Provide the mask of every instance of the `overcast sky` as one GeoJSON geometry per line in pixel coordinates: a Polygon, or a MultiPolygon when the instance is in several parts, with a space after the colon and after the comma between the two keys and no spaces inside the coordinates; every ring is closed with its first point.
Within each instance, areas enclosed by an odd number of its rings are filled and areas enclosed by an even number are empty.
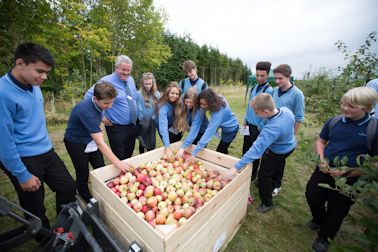
{"type": "MultiPolygon", "coordinates": [[[[204,44],[217,48],[221,52],[233,58],[239,58],[250,67],[254,74],[256,61],[268,60],[275,66],[282,63],[287,63],[292,67],[294,75],[298,78],[302,78],[303,74],[311,68],[312,73],[323,67],[328,70],[335,69],[346,64],[335,45],[336,40],[343,40],[353,52],[362,44],[369,33],[373,31],[378,31],[378,0],[237,0],[154,0],[155,7],[163,7],[168,16],[167,30],[178,35],[190,34],[191,38],[200,46],[204,44]]],[[[373,51],[378,54],[378,47],[376,42],[373,51]]]]}

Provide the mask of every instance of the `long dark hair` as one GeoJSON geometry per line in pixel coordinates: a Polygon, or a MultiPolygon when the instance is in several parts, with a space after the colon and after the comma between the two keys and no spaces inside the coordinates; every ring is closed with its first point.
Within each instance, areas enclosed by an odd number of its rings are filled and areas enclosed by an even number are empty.
{"type": "Polygon", "coordinates": [[[226,103],[225,102],[219,95],[215,93],[212,89],[209,88],[204,90],[198,95],[197,102],[197,106],[200,106],[200,99],[204,99],[207,103],[209,111],[211,112],[215,112],[219,111],[222,107],[226,107],[226,103]]]}

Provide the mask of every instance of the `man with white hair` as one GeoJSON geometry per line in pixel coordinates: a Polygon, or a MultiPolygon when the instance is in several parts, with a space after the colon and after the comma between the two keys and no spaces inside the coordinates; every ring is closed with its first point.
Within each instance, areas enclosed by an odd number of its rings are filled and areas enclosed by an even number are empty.
{"type": "MultiPolygon", "coordinates": [[[[135,84],[135,82],[131,74],[133,62],[128,56],[121,55],[116,58],[115,65],[115,71],[111,74],[103,77],[99,80],[112,83],[118,94],[115,99],[112,107],[106,110],[103,117],[103,122],[106,127],[106,130],[111,148],[114,154],[121,160],[131,157],[134,150],[135,142],[138,133],[137,126],[137,100],[139,96],[135,84]]],[[[93,87],[86,93],[85,98],[91,98],[93,95],[93,87]]]]}

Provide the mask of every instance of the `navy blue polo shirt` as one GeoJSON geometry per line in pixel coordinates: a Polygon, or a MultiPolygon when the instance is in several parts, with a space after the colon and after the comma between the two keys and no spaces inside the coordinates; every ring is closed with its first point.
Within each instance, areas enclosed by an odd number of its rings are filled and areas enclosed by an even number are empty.
{"type": "MultiPolygon", "coordinates": [[[[348,156],[348,162],[347,166],[352,167],[358,167],[356,160],[358,156],[362,154],[366,154],[370,152],[367,145],[367,126],[370,120],[371,120],[371,116],[367,114],[366,116],[361,119],[357,121],[353,121],[349,119],[344,117],[338,122],[329,130],[329,125],[332,119],[332,118],[327,121],[323,127],[319,135],[321,139],[328,141],[328,142],[325,148],[324,155],[330,162],[330,165],[333,166],[333,160],[338,156],[341,160],[344,156],[348,156]]],[[[372,142],[372,155],[378,155],[378,130],[377,130],[372,142]]]]}
{"type": "Polygon", "coordinates": [[[92,141],[91,133],[98,133],[102,131],[100,127],[101,122],[102,118],[102,112],[100,108],[92,101],[93,97],[92,99],[84,99],[73,108],[71,112],[67,127],[64,138],[74,143],[87,144],[92,141]]]}

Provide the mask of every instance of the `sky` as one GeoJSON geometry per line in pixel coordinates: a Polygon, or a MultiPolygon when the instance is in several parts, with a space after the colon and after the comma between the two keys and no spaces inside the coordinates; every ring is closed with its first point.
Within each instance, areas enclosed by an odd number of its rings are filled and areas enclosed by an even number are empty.
{"type": "MultiPolygon", "coordinates": [[[[273,67],[283,63],[289,64],[292,68],[294,77],[301,79],[307,70],[314,74],[322,70],[329,71],[337,75],[337,67],[346,65],[343,55],[336,49],[335,42],[339,40],[344,41],[352,53],[362,45],[369,33],[378,30],[378,0],[236,0],[154,0],[155,7],[164,9],[168,17],[166,28],[169,32],[182,36],[188,33],[195,43],[201,46],[205,44],[218,49],[222,53],[234,59],[239,58],[255,73],[255,66],[258,61],[270,61],[273,67]]],[[[378,46],[376,42],[372,51],[378,54],[378,46]]]]}

